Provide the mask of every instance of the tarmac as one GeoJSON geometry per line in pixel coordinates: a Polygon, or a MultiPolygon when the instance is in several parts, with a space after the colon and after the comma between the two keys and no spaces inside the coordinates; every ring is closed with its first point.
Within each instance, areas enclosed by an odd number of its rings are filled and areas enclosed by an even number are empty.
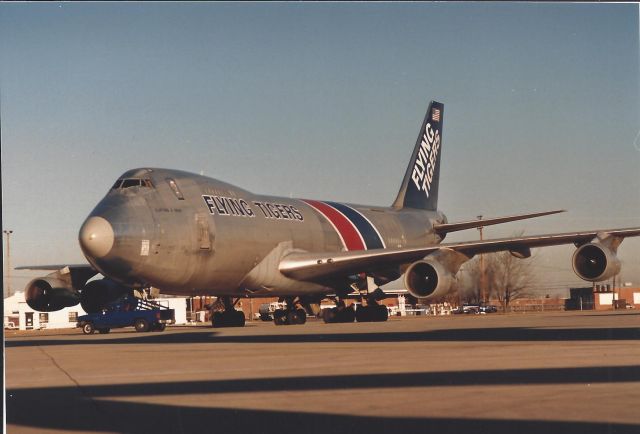
{"type": "Polygon", "coordinates": [[[135,333],[132,328],[116,330],[106,335],[84,335],[77,329],[57,331],[6,332],[6,417],[8,433],[78,432],[273,433],[376,433],[380,432],[497,433],[640,433],[640,312],[590,312],[521,314],[459,315],[445,317],[392,318],[386,323],[327,324],[313,320],[304,325],[276,327],[273,323],[249,322],[245,328],[171,327],[164,332],[135,333]]]}

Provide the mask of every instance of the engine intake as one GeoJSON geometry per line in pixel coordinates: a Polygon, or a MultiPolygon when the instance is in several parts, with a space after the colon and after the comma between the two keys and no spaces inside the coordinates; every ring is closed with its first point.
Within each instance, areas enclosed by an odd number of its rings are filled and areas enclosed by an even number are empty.
{"type": "Polygon", "coordinates": [[[620,272],[621,264],[614,251],[603,245],[594,243],[589,243],[578,248],[573,254],[572,263],[574,271],[581,279],[588,281],[596,282],[606,280],[620,272]]]}
{"type": "Polygon", "coordinates": [[[65,281],[50,277],[41,277],[32,280],[27,285],[25,291],[25,298],[28,305],[31,309],[42,312],[51,312],[74,306],[80,302],[79,293],[69,286],[65,281]]]}
{"type": "Polygon", "coordinates": [[[417,298],[426,298],[431,299],[443,296],[447,294],[455,283],[455,276],[444,267],[440,262],[429,260],[421,260],[410,265],[405,274],[405,286],[410,294],[417,298]]]}

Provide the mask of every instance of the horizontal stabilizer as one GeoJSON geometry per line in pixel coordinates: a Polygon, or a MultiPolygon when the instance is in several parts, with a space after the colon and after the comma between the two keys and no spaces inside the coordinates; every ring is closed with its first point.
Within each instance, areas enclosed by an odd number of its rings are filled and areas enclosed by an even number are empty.
{"type": "Polygon", "coordinates": [[[464,222],[440,224],[434,225],[433,230],[440,235],[446,234],[446,233],[493,225],[537,217],[566,212],[566,210],[554,210],[543,212],[517,215],[479,220],[473,220],[464,222]]]}

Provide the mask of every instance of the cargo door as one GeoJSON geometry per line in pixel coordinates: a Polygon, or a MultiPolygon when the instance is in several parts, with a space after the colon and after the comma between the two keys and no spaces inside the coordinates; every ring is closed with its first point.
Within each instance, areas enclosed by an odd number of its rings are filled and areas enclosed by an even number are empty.
{"type": "Polygon", "coordinates": [[[209,216],[204,213],[196,213],[195,217],[196,221],[196,229],[197,233],[196,236],[198,248],[202,251],[211,251],[211,234],[209,226],[209,216]]]}

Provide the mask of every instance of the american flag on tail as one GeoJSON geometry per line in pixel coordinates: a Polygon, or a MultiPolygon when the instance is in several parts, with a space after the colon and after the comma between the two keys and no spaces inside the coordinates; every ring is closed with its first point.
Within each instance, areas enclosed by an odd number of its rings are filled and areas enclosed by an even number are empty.
{"type": "Polygon", "coordinates": [[[440,109],[435,108],[433,109],[432,110],[432,120],[435,122],[440,122],[440,109]]]}

